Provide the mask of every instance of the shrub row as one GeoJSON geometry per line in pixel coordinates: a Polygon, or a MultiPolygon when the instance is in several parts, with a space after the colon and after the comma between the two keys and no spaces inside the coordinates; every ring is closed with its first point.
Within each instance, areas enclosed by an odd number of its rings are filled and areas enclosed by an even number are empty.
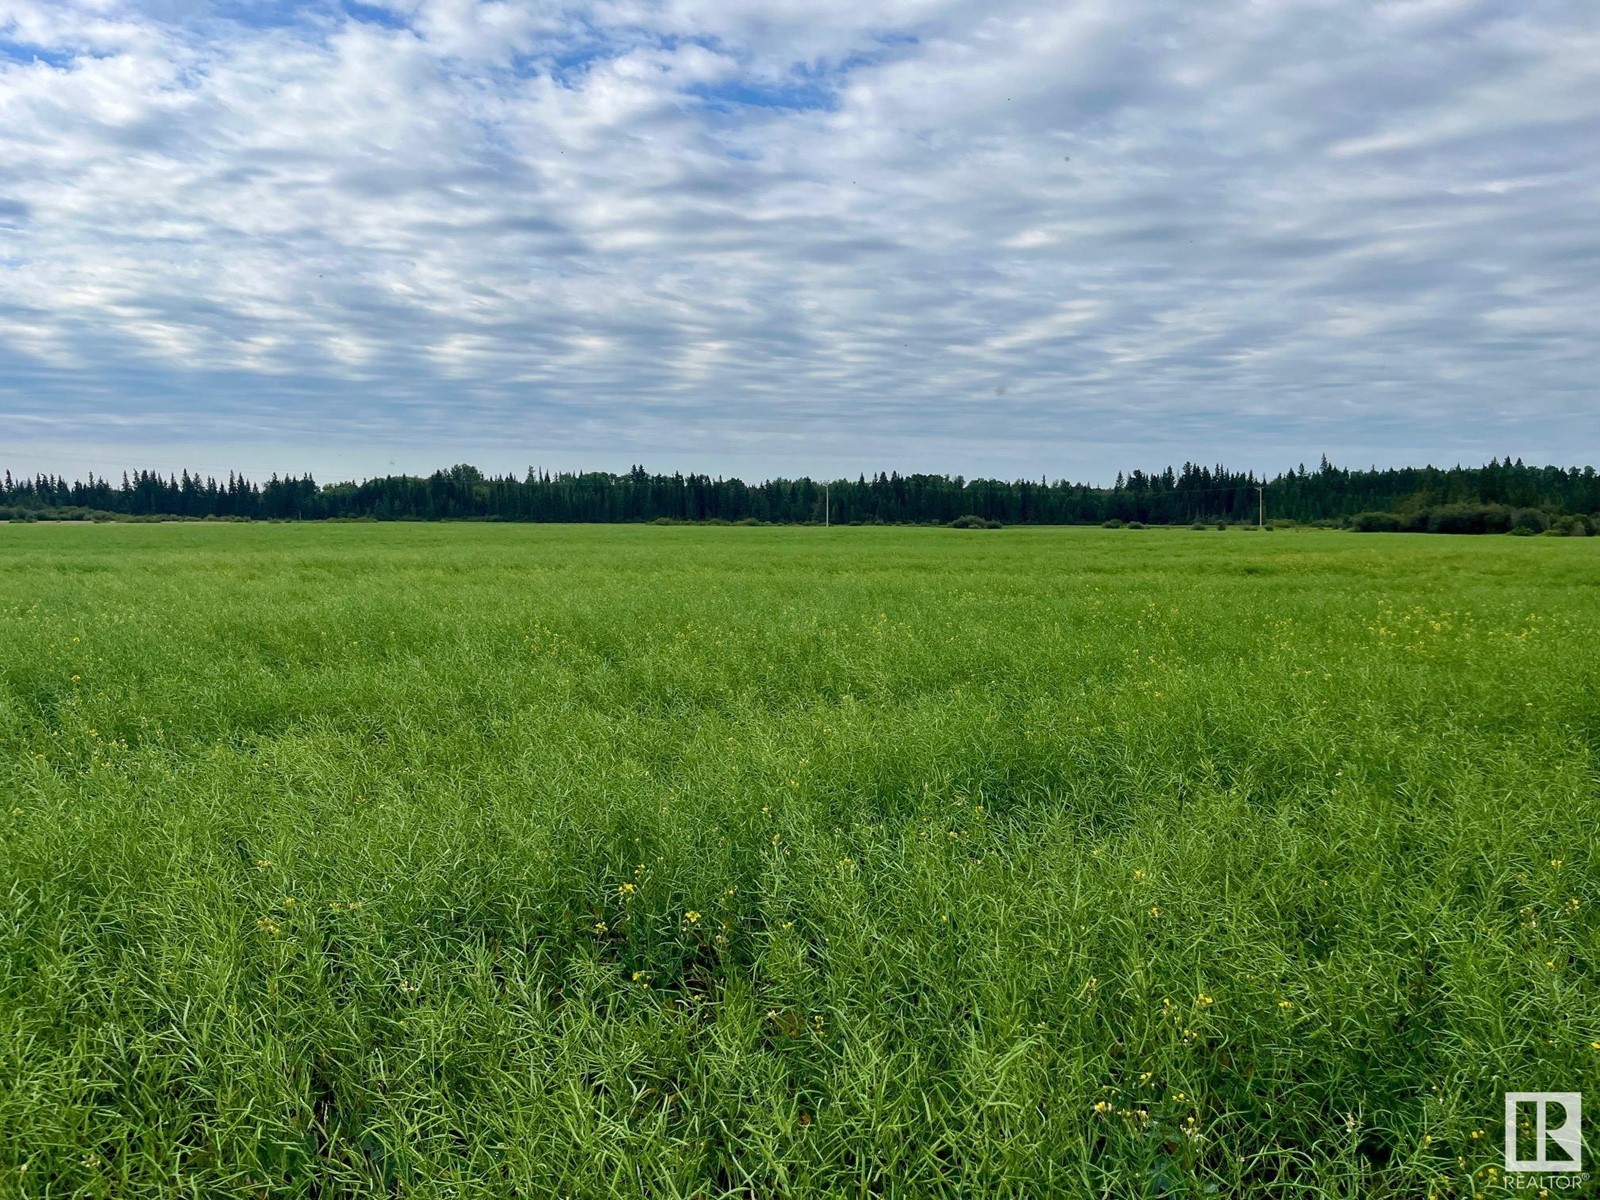
{"type": "Polygon", "coordinates": [[[1524,536],[1547,533],[1559,536],[1592,536],[1597,526],[1593,518],[1583,514],[1566,515],[1552,514],[1538,509],[1491,505],[1452,504],[1425,508],[1402,514],[1379,512],[1360,513],[1350,518],[1349,528],[1358,532],[1401,532],[1465,534],[1511,533],[1524,536]]]}

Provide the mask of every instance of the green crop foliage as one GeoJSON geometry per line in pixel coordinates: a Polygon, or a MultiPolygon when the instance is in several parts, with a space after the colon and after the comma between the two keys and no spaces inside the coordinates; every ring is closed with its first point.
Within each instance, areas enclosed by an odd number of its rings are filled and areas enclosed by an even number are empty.
{"type": "Polygon", "coordinates": [[[1370,537],[1311,530],[1263,538],[1090,528],[1001,530],[312,525],[75,527],[7,525],[0,538],[0,1197],[1463,1197],[1498,1193],[1503,1090],[1600,1090],[1600,654],[1600,541],[1370,537]]]}

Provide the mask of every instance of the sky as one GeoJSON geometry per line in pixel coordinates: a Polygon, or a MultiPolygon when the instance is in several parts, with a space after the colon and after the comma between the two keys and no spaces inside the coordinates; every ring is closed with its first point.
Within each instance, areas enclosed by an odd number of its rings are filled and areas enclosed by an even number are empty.
{"type": "Polygon", "coordinates": [[[1326,455],[1341,466],[1478,463],[1500,455],[1576,466],[1600,462],[1600,6],[1589,0],[602,0],[0,0],[0,468],[80,474],[142,467],[354,478],[473,462],[488,471],[630,467],[758,477],[891,470],[1108,482],[1118,470],[1195,462],[1274,471],[1326,455]]]}

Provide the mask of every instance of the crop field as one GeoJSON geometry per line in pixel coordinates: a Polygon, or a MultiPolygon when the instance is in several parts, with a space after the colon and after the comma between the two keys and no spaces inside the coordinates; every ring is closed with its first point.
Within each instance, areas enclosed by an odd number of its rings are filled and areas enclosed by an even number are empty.
{"type": "Polygon", "coordinates": [[[189,524],[156,526],[0,526],[0,1197],[1457,1197],[1502,1194],[1504,1090],[1600,1091],[1600,541],[1276,531],[189,524]]]}

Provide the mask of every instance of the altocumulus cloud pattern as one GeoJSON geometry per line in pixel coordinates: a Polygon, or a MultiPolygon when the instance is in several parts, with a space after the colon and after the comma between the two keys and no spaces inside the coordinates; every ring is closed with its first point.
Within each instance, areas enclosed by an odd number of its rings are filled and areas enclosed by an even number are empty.
{"type": "Polygon", "coordinates": [[[0,0],[0,405],[11,455],[93,453],[92,467],[135,447],[303,445],[307,464],[438,466],[441,448],[506,452],[513,466],[586,454],[588,464],[808,470],[873,465],[1102,476],[1130,447],[1259,465],[1264,454],[1328,451],[1365,461],[1516,454],[1593,458],[1600,357],[1600,7],[1591,0],[1096,0],[1068,4],[981,0],[620,0],[573,5],[432,0],[202,3],[198,0],[0,0]]]}

